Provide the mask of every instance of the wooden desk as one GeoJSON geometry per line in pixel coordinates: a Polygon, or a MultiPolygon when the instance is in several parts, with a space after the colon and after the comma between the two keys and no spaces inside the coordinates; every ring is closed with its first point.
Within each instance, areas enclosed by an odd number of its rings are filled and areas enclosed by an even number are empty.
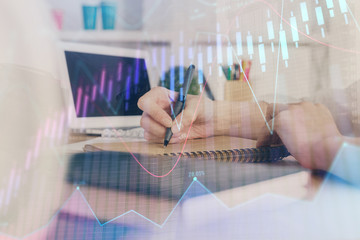
{"type": "Polygon", "coordinates": [[[90,140],[95,138],[99,136],[88,135],[79,133],[71,133],[70,135],[69,133],[68,144],[69,144],[81,142],[90,140]]]}

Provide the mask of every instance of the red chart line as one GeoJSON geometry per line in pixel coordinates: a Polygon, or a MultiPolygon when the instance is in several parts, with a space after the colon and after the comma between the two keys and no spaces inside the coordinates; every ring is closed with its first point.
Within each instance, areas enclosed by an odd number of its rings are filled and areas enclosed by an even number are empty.
{"type": "Polygon", "coordinates": [[[205,81],[205,82],[200,95],[199,100],[196,107],[191,123],[187,133],[186,139],[185,140],[181,151],[179,155],[177,160],[174,165],[166,174],[162,175],[157,175],[151,172],[143,166],[133,153],[131,151],[127,144],[120,138],[120,139],[124,145],[127,150],[141,167],[141,168],[149,174],[154,177],[161,178],[168,176],[175,168],[178,164],[185,148],[188,138],[189,137],[193,122],[194,122],[196,114],[205,90],[205,87],[207,83],[207,81],[205,81]]]}

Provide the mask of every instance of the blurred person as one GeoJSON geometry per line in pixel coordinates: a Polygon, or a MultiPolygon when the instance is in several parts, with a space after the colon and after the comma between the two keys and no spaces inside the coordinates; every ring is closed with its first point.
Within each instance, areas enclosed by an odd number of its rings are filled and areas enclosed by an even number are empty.
{"type": "Polygon", "coordinates": [[[7,1],[0,1],[0,108],[0,160],[0,232],[15,236],[22,236],[46,224],[59,206],[60,199],[53,198],[54,194],[61,192],[55,186],[57,178],[62,178],[59,166],[61,155],[56,148],[62,145],[66,136],[66,118],[61,89],[57,40],[49,10],[43,0],[25,0],[7,1]]]}

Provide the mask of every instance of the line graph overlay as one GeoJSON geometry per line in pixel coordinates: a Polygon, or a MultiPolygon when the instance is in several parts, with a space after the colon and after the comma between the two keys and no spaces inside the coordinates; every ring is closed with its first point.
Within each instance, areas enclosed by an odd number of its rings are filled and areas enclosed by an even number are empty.
{"type": "Polygon", "coordinates": [[[273,195],[277,197],[282,197],[293,200],[293,198],[283,196],[274,194],[265,194],[249,201],[237,205],[231,208],[229,207],[212,192],[204,185],[199,181],[195,177],[176,204],[172,209],[166,218],[161,224],[157,223],[145,216],[138,212],[134,210],[130,210],[115,217],[107,221],[102,223],[92,208],[88,201],[82,192],[78,185],[69,197],[56,212],[50,219],[48,223],[43,226],[24,236],[20,237],[13,236],[0,232],[0,235],[6,236],[15,239],[21,240],[32,236],[38,232],[48,227],[56,218],[60,213],[65,206],[71,201],[71,199],[75,197],[75,194],[79,194],[82,199],[100,227],[104,227],[106,225],[119,219],[120,218],[132,213],[137,215],[148,222],[161,229],[164,227],[177,208],[184,199],[187,194],[194,184],[198,184],[202,188],[218,203],[228,211],[232,210],[253,202],[264,197],[273,195]]]}
{"type": "MultiPolygon", "coordinates": [[[[99,223],[100,226],[103,226],[129,213],[134,213],[142,217],[144,216],[139,213],[135,211],[131,210],[125,213],[124,213],[113,219],[108,221],[109,222],[102,223],[97,219],[99,223]]],[[[359,31],[360,31],[359,25],[358,24],[351,11],[348,6],[350,13],[354,19],[354,20],[359,31]]],[[[165,226],[163,225],[167,222],[164,222],[160,225],[154,222],[153,223],[150,219],[146,219],[155,225],[157,225],[160,227],[165,226]]],[[[225,207],[228,207],[220,200],[214,195],[215,199],[221,204],[225,207]]],[[[40,230],[48,226],[53,219],[52,217],[50,221],[50,222],[39,230],[40,230]]],[[[207,188],[198,181],[196,182],[205,188],[203,189],[207,188]]],[[[251,88],[251,87],[248,82],[251,91],[255,98],[255,95],[251,88]]],[[[177,162],[172,169],[168,174],[170,174],[172,170],[176,167],[177,162]]],[[[28,237],[34,233],[31,233],[22,238],[28,237]]],[[[83,195],[81,191],[79,189],[79,191],[82,195],[85,201],[86,199],[83,195]]],[[[282,20],[286,23],[286,22],[283,18],[283,16],[280,16],[282,20]]],[[[290,25],[292,28],[296,28],[295,27],[288,23],[286,24],[290,25]]],[[[193,183],[194,182],[192,182],[190,186],[188,187],[187,192],[193,183]]],[[[67,201],[73,196],[71,196],[63,205],[66,205],[67,201]]],[[[189,136],[190,130],[190,126],[187,136],[189,136]]],[[[171,216],[172,212],[171,212],[166,220],[171,216]]],[[[274,103],[276,98],[276,97],[276,93],[274,97],[274,103]]],[[[266,121],[266,123],[269,129],[271,128],[269,126],[266,121]]],[[[261,2],[266,2],[259,0],[255,0],[261,2]]],[[[273,121],[272,129],[273,129],[274,123],[273,121]]],[[[55,217],[58,213],[58,212],[53,216],[55,217]]],[[[186,140],[183,148],[184,149],[186,142],[186,140]]],[[[239,61],[236,54],[237,61],[239,61]]],[[[301,33],[300,31],[296,29],[297,31],[301,33]]],[[[280,40],[279,42],[279,48],[280,46],[280,40]]],[[[232,46],[232,50],[234,51],[234,49],[232,46]]],[[[132,156],[137,160],[136,157],[132,156]]],[[[279,61],[279,56],[278,58],[278,63],[279,61]]],[[[180,127],[181,125],[181,120],[180,122],[180,127]]],[[[151,176],[152,174],[148,172],[151,176]]],[[[76,192],[74,190],[73,194],[76,192]]],[[[193,121],[195,116],[194,114],[193,121]]],[[[181,157],[179,157],[178,162],[180,158],[181,157]]],[[[209,191],[208,189],[209,193],[212,193],[209,191]]],[[[95,217],[95,213],[93,213],[95,217]]],[[[179,200],[178,205],[180,202],[179,200]]],[[[146,170],[145,167],[144,170],[146,170]]],[[[175,209],[176,208],[172,209],[175,210],[175,209]]],[[[280,53],[280,48],[279,51],[280,53]]],[[[337,49],[340,50],[342,49],[337,49]]],[[[245,77],[246,79],[246,74],[245,77]]],[[[261,107],[260,110],[261,112],[261,107]]],[[[138,163],[141,165],[139,162],[138,163]]],[[[162,176],[157,176],[160,177],[162,176]]],[[[90,204],[89,207],[90,209],[90,204]]]]}
{"type": "MultiPolygon", "coordinates": [[[[160,229],[164,227],[180,204],[184,201],[184,199],[192,187],[196,184],[206,191],[211,198],[212,198],[226,210],[231,211],[246,206],[246,205],[255,203],[265,198],[273,197],[291,201],[296,201],[302,204],[307,205],[315,205],[321,198],[323,194],[326,190],[326,186],[331,183],[327,183],[331,181],[330,176],[324,178],[324,180],[321,186],[316,194],[312,200],[297,199],[297,198],[282,195],[270,193],[266,193],[247,201],[243,203],[238,204],[232,207],[229,207],[200,181],[195,177],[193,179],[181,197],[177,202],[170,212],[166,218],[162,223],[158,223],[154,221],[140,213],[134,210],[130,210],[123,213],[107,221],[102,223],[92,208],[84,194],[82,192],[80,187],[78,185],[76,188],[65,201],[61,206],[50,219],[48,223],[43,226],[24,236],[20,237],[12,236],[8,234],[0,232],[0,235],[10,238],[15,239],[21,240],[30,237],[44,229],[48,227],[56,218],[60,213],[65,206],[78,194],[95,219],[99,226],[103,227],[127,215],[132,213],[152,224],[160,229]]],[[[344,151],[346,147],[354,145],[347,144],[343,144],[336,157],[334,161],[337,159],[340,154],[344,151]]]]}

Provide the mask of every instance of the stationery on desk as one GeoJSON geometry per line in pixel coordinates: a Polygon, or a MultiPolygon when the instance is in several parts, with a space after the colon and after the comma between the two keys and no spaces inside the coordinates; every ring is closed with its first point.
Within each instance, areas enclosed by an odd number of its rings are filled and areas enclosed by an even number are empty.
{"type": "Polygon", "coordinates": [[[253,99],[253,95],[250,89],[251,82],[250,79],[250,71],[252,63],[251,61],[242,60],[240,64],[235,64],[228,66],[222,66],[222,70],[225,77],[228,80],[224,82],[224,99],[227,101],[249,101],[253,99]]]}
{"type": "Polygon", "coordinates": [[[242,62],[241,60],[241,65],[239,64],[235,64],[225,67],[227,66],[222,66],[222,70],[228,81],[249,81],[249,76],[252,63],[251,61],[247,61],[243,60],[242,62]]]}

